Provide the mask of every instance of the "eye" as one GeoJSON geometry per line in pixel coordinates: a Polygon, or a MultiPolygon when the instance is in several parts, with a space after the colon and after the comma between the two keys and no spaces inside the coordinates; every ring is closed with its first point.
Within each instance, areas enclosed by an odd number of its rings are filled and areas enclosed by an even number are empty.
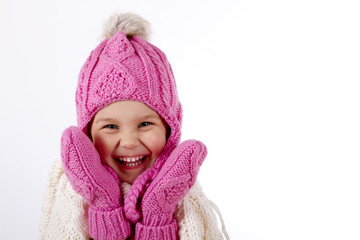
{"type": "Polygon", "coordinates": [[[104,128],[111,129],[117,129],[119,128],[115,125],[113,124],[109,124],[105,126],[104,127],[104,128]]]}
{"type": "Polygon", "coordinates": [[[153,124],[150,122],[143,122],[141,123],[140,123],[138,127],[141,128],[141,127],[145,127],[153,124]]]}

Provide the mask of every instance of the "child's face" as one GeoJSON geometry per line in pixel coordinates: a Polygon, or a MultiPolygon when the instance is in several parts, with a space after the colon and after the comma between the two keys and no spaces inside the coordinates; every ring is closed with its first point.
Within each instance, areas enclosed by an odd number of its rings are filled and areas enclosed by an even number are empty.
{"type": "Polygon", "coordinates": [[[90,130],[93,143],[98,151],[103,162],[113,168],[116,172],[120,180],[132,184],[139,175],[147,169],[153,166],[157,158],[160,154],[166,143],[166,124],[158,114],[146,105],[144,103],[132,101],[118,101],[107,106],[98,111],[92,122],[90,130]]]}

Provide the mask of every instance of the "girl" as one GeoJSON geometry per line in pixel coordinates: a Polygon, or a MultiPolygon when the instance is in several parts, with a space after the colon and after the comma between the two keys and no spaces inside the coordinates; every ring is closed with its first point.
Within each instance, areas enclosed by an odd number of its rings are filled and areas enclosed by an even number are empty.
{"type": "Polygon", "coordinates": [[[61,143],[61,161],[56,162],[50,174],[50,182],[45,196],[40,231],[40,239],[179,239],[224,239],[218,228],[213,208],[218,212],[213,203],[206,198],[196,180],[199,169],[207,154],[205,145],[199,141],[189,140],[179,144],[182,116],[182,109],[177,94],[175,80],[169,63],[164,53],[146,40],[149,33],[149,24],[143,19],[133,14],[121,14],[111,17],[105,27],[103,40],[91,53],[81,70],[76,93],[77,127],[70,127],[64,131],[61,143]]]}

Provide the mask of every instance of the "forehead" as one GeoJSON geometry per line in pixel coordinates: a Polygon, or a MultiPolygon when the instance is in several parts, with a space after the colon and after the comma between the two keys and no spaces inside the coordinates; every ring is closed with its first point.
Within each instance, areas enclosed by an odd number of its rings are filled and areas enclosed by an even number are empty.
{"type": "Polygon", "coordinates": [[[97,112],[95,116],[95,119],[101,117],[101,118],[105,117],[122,118],[133,118],[156,117],[160,118],[160,116],[152,109],[145,104],[141,102],[133,101],[117,101],[106,106],[97,112]]]}

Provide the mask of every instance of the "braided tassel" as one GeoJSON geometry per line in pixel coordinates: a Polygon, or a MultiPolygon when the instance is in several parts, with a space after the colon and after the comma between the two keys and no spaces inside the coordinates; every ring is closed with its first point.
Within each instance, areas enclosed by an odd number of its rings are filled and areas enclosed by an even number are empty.
{"type": "Polygon", "coordinates": [[[169,149],[173,149],[172,145],[167,145],[166,150],[162,154],[157,160],[155,164],[152,168],[148,169],[139,176],[135,181],[131,187],[124,200],[124,211],[127,219],[134,223],[138,222],[141,216],[140,212],[137,209],[136,205],[139,198],[145,191],[147,187],[155,178],[159,172],[165,161],[168,157],[171,152],[169,149]]]}
{"type": "Polygon", "coordinates": [[[127,194],[125,199],[124,202],[124,211],[127,218],[129,220],[134,223],[138,221],[140,218],[140,213],[136,208],[137,201],[140,195],[143,191],[147,182],[148,182],[153,174],[154,170],[155,169],[151,168],[147,170],[137,178],[131,188],[127,194]]]}

